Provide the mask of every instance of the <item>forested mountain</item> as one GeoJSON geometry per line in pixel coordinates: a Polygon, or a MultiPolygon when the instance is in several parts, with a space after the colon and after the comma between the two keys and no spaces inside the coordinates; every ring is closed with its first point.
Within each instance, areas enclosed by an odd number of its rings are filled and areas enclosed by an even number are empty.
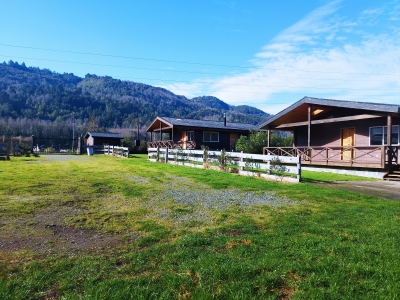
{"type": "Polygon", "coordinates": [[[228,121],[258,124],[266,119],[269,115],[251,106],[232,106],[214,97],[206,96],[189,99],[183,96],[176,95],[165,89],[128,81],[123,81],[106,76],[102,77],[88,74],[83,78],[67,73],[61,74],[53,72],[47,69],[41,69],[34,67],[27,67],[24,63],[10,62],[0,64],[0,135],[28,134],[12,126],[23,120],[38,124],[51,124],[58,123],[62,127],[63,122],[70,122],[73,115],[74,122],[84,128],[95,122],[98,126],[106,129],[113,128],[124,128],[135,127],[138,118],[143,126],[147,126],[157,116],[215,120],[222,120],[223,113],[226,113],[228,121]]]}

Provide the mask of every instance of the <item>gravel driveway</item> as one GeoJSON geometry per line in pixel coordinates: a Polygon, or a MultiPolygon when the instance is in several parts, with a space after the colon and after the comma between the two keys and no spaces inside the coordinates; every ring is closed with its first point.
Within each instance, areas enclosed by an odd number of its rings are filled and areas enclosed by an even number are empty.
{"type": "Polygon", "coordinates": [[[400,200],[400,182],[394,181],[386,181],[380,180],[378,181],[341,181],[325,183],[326,182],[315,183],[311,183],[314,185],[321,186],[325,186],[331,188],[356,192],[383,198],[391,200],[400,200]]]}

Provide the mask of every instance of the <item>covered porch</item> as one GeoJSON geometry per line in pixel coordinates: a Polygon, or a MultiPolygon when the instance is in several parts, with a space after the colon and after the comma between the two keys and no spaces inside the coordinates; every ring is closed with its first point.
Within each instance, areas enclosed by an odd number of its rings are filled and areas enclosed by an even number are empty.
{"type": "Polygon", "coordinates": [[[400,142],[399,138],[400,110],[398,105],[334,100],[305,97],[269,119],[259,127],[269,132],[272,130],[289,131],[293,133],[294,146],[285,148],[272,146],[268,138],[267,146],[263,150],[264,154],[287,156],[300,156],[303,164],[324,166],[341,167],[383,169],[389,171],[400,168],[398,156],[400,142]]]}
{"type": "Polygon", "coordinates": [[[196,149],[196,143],[188,137],[186,132],[180,136],[178,136],[176,131],[174,135],[174,124],[170,123],[164,119],[157,117],[149,127],[147,130],[150,134],[150,141],[147,142],[147,147],[150,148],[188,149],[196,149]]]}

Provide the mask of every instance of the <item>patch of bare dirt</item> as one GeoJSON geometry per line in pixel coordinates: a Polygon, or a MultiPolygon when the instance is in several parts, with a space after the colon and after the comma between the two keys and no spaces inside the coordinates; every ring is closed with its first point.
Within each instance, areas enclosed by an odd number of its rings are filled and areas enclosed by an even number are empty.
{"type": "Polygon", "coordinates": [[[385,181],[382,180],[378,181],[341,181],[333,182],[325,183],[327,182],[310,183],[318,186],[325,186],[330,188],[342,190],[346,190],[359,193],[378,197],[383,198],[390,200],[400,200],[400,182],[392,181],[385,181]]]}
{"type": "Polygon", "coordinates": [[[79,209],[73,207],[63,206],[49,207],[38,212],[36,214],[26,215],[22,217],[10,217],[2,218],[0,226],[0,251],[9,251],[30,250],[38,254],[43,253],[72,254],[83,251],[90,251],[98,249],[112,248],[122,243],[118,235],[101,232],[91,229],[81,229],[68,226],[65,221],[66,217],[74,216],[79,213],[79,209]]]}

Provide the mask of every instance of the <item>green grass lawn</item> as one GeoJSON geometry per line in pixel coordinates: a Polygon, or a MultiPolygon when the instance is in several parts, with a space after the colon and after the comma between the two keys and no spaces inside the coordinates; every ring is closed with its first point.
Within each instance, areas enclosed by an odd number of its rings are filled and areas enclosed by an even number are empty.
{"type": "Polygon", "coordinates": [[[286,184],[233,174],[146,161],[146,155],[135,155],[128,159],[96,155],[92,156],[77,156],[72,160],[60,159],[56,156],[33,158],[14,158],[0,163],[0,299],[268,299],[396,299],[400,297],[400,203],[361,194],[312,185],[313,181],[360,180],[360,177],[303,172],[304,183],[286,184]]]}

